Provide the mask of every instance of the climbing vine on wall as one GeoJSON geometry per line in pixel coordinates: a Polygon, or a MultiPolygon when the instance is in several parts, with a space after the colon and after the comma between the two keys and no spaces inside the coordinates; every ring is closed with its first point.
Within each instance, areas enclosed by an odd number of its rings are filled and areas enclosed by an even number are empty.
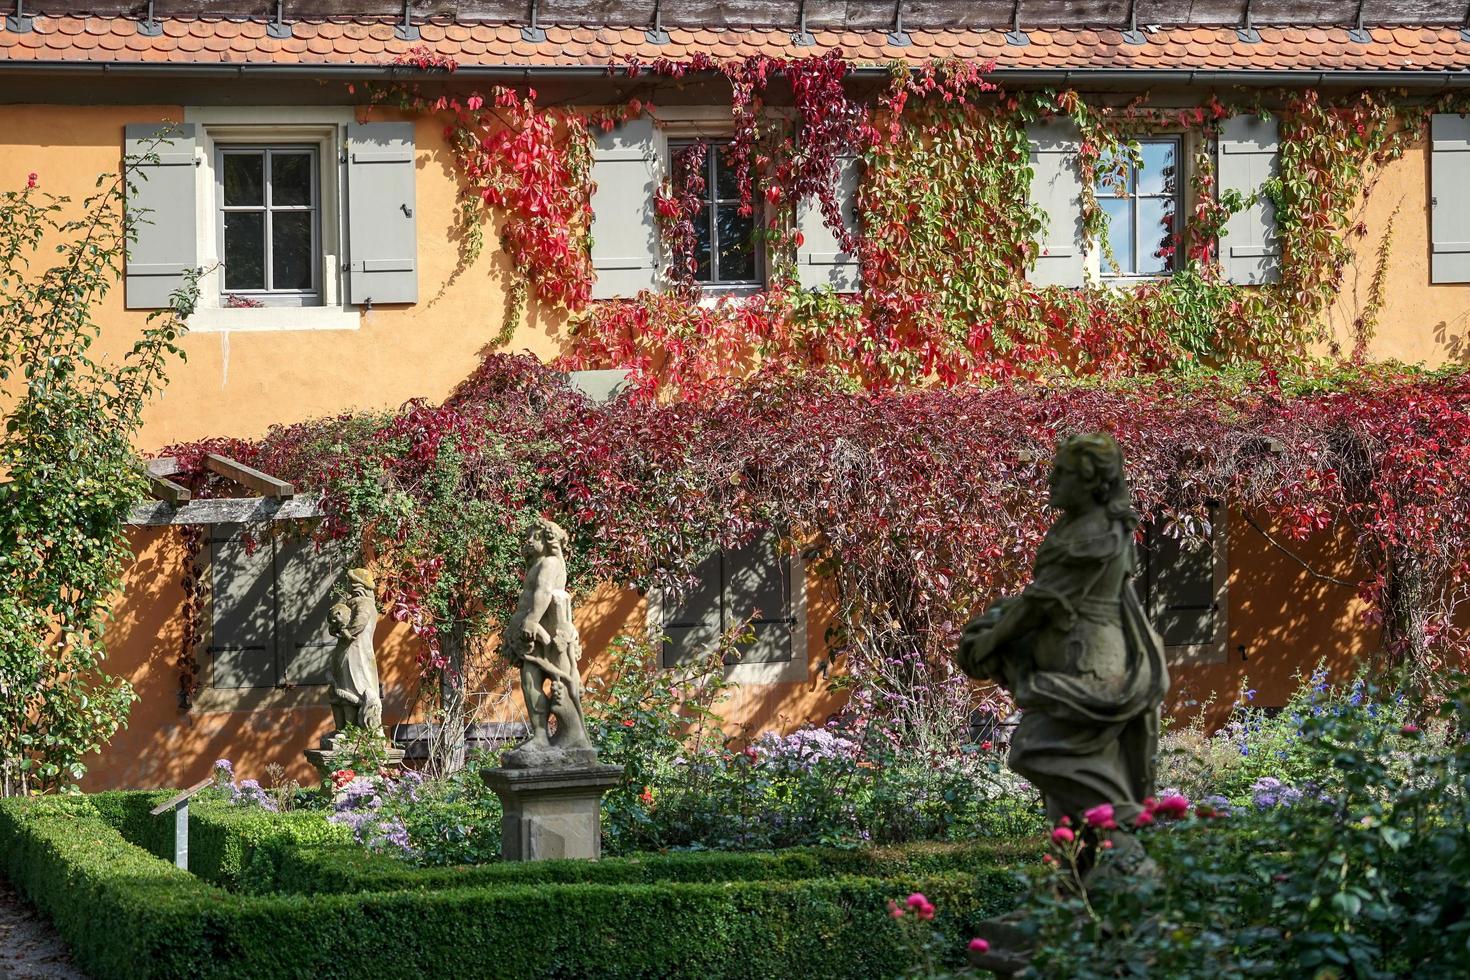
{"type": "MultiPolygon", "coordinates": [[[[731,138],[724,150],[745,213],[759,215],[758,237],[770,260],[769,287],[762,296],[699,303],[693,268],[694,219],[702,206],[702,150],[678,154],[655,197],[673,300],[650,292],[622,301],[590,303],[591,147],[594,133],[656,108],[645,99],[593,110],[537,106],[537,92],[499,87],[465,96],[425,94],[416,81],[376,88],[373,101],[442,117],[463,186],[460,221],[466,263],[480,253],[486,216],[495,218],[517,277],[505,335],[518,323],[522,288],[577,315],[564,365],[632,367],[648,387],[686,396],[754,363],[840,370],[855,383],[879,387],[1064,373],[1112,376],[1160,370],[1194,370],[1244,362],[1301,366],[1327,338],[1326,317],[1363,230],[1354,217],[1377,172],[1423,132],[1427,111],[1367,92],[1329,101],[1314,91],[1282,93],[1274,112],[1281,122],[1280,176],[1261,188],[1275,206],[1282,256],[1279,283],[1238,287],[1223,279],[1215,245],[1230,215],[1249,203],[1238,191],[1219,192],[1212,158],[1221,123],[1235,114],[1262,112],[1260,97],[1227,103],[1212,95],[1198,106],[1158,108],[1141,96],[1124,104],[1086,98],[1074,90],[1006,93],[986,78],[990,65],[961,61],[892,67],[887,85],[869,102],[849,94],[847,63],[837,51],[820,57],[665,60],[616,66],[630,78],[677,82],[695,75],[721,75],[731,86],[731,138]],[[1116,265],[1099,196],[1115,192],[1145,133],[1186,133],[1188,192],[1176,235],[1161,242],[1156,255],[1174,260],[1173,276],[1076,288],[1032,286],[1025,273],[1038,257],[1046,218],[1031,203],[1027,124],[1066,119],[1077,126],[1082,228],[1104,271],[1116,265]],[[794,218],[802,201],[817,209],[843,249],[860,257],[864,286],[858,295],[813,297],[798,287],[793,260],[801,236],[794,218]],[[836,190],[842,160],[853,155],[863,159],[859,228],[843,225],[836,190]],[[768,112],[778,89],[785,112],[768,112]]],[[[424,72],[453,72],[454,64],[420,51],[399,62],[424,72]]]]}

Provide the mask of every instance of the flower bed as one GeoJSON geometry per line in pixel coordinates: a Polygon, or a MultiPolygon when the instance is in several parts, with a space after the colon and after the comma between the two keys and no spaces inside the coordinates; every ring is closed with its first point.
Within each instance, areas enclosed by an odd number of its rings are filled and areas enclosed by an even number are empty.
{"type": "MultiPolygon", "coordinates": [[[[885,903],[893,896],[922,890],[940,910],[932,924],[958,956],[978,919],[1007,907],[1017,893],[1016,879],[983,850],[877,855],[867,859],[854,855],[675,855],[589,864],[484,867],[458,880],[448,869],[404,869],[405,877],[376,879],[381,890],[305,895],[233,893],[182,870],[124,838],[102,813],[136,828],[137,802],[113,793],[100,809],[87,797],[0,800],[0,868],[57,926],[83,968],[96,977],[271,977],[341,975],[348,964],[386,978],[468,974],[514,976],[678,977],[865,977],[898,974],[909,962],[885,903]]],[[[207,836],[237,816],[204,806],[196,823],[207,836]]],[[[286,826],[294,815],[250,815],[256,826],[286,826]]]]}

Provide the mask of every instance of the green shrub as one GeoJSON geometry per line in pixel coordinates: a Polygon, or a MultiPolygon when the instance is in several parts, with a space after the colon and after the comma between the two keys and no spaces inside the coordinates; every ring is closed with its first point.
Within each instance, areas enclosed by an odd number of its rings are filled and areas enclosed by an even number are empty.
{"type": "Polygon", "coordinates": [[[1059,898],[1037,893],[1032,919],[1041,931],[1037,965],[1043,974],[1088,979],[1126,975],[1136,964],[1149,964],[1152,975],[1185,978],[1284,977],[1463,978],[1470,955],[1470,733],[1470,688],[1463,688],[1435,711],[1356,685],[1339,696],[1327,694],[1284,713],[1299,743],[1288,746],[1271,734],[1287,767],[1268,795],[1258,782],[1250,801],[1228,817],[1147,830],[1140,836],[1162,872],[1157,878],[1112,878],[1107,887],[1059,898]],[[1422,713],[1423,723],[1399,721],[1415,712],[1422,713]],[[1294,796],[1286,794],[1286,777],[1296,781],[1294,796]]]}
{"type": "MultiPolygon", "coordinates": [[[[888,899],[922,889],[940,910],[933,924],[948,938],[956,959],[978,919],[1002,910],[1013,900],[1014,878],[996,871],[899,874],[885,879],[850,875],[806,880],[722,880],[616,884],[588,882],[488,885],[305,896],[232,894],[188,874],[125,841],[86,799],[0,801],[0,867],[57,925],[83,969],[98,978],[168,978],[355,977],[366,973],[383,978],[465,975],[501,977],[716,978],[869,977],[894,975],[908,966],[908,953],[885,906],[888,899]]],[[[714,855],[679,855],[684,861],[716,863],[714,855]]]]}

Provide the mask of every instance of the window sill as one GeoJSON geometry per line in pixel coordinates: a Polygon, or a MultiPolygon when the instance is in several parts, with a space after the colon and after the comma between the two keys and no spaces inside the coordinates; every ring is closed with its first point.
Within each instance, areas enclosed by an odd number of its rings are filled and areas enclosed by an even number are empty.
{"type": "Polygon", "coordinates": [[[737,685],[805,683],[808,678],[808,668],[806,656],[799,656],[787,661],[755,663],[744,663],[727,666],[724,672],[727,681],[737,685]]]}
{"type": "Polygon", "coordinates": [[[200,308],[187,320],[190,330],[197,333],[266,331],[336,330],[358,330],[361,322],[360,310],[350,307],[260,307],[256,308],[200,308]]]}
{"type": "Polygon", "coordinates": [[[748,284],[714,285],[701,285],[700,290],[699,306],[706,308],[712,308],[726,299],[740,300],[760,294],[767,289],[767,285],[763,283],[750,283],[748,284]]]}

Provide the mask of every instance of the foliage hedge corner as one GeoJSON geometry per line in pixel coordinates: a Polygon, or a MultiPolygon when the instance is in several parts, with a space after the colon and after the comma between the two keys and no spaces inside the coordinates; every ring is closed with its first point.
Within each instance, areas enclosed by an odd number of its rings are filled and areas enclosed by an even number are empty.
{"type": "MultiPolygon", "coordinates": [[[[958,869],[960,849],[911,849],[842,860],[830,852],[788,858],[783,870],[780,855],[672,855],[585,865],[582,876],[549,865],[463,885],[444,880],[436,887],[307,895],[233,893],[186,872],[124,838],[114,822],[134,826],[140,802],[114,796],[0,800],[0,870],[54,922],[84,970],[98,978],[328,978],[360,975],[366,963],[381,978],[457,975],[508,977],[867,977],[898,974],[910,964],[900,928],[887,914],[886,900],[922,889],[939,909],[934,924],[958,957],[977,920],[1006,908],[1020,890],[1015,877],[990,863],[976,872],[958,869]],[[832,875],[814,878],[754,876],[763,862],[792,876],[802,867],[832,875]],[[684,880],[651,880],[660,867],[683,870],[684,880]],[[860,875],[864,863],[887,876],[860,875]]],[[[229,819],[215,812],[199,824],[229,842],[218,854],[249,854],[245,842],[280,855],[290,850],[267,825],[294,826],[278,817],[229,834],[229,819]]],[[[233,865],[223,856],[213,862],[217,873],[233,865]]]]}

